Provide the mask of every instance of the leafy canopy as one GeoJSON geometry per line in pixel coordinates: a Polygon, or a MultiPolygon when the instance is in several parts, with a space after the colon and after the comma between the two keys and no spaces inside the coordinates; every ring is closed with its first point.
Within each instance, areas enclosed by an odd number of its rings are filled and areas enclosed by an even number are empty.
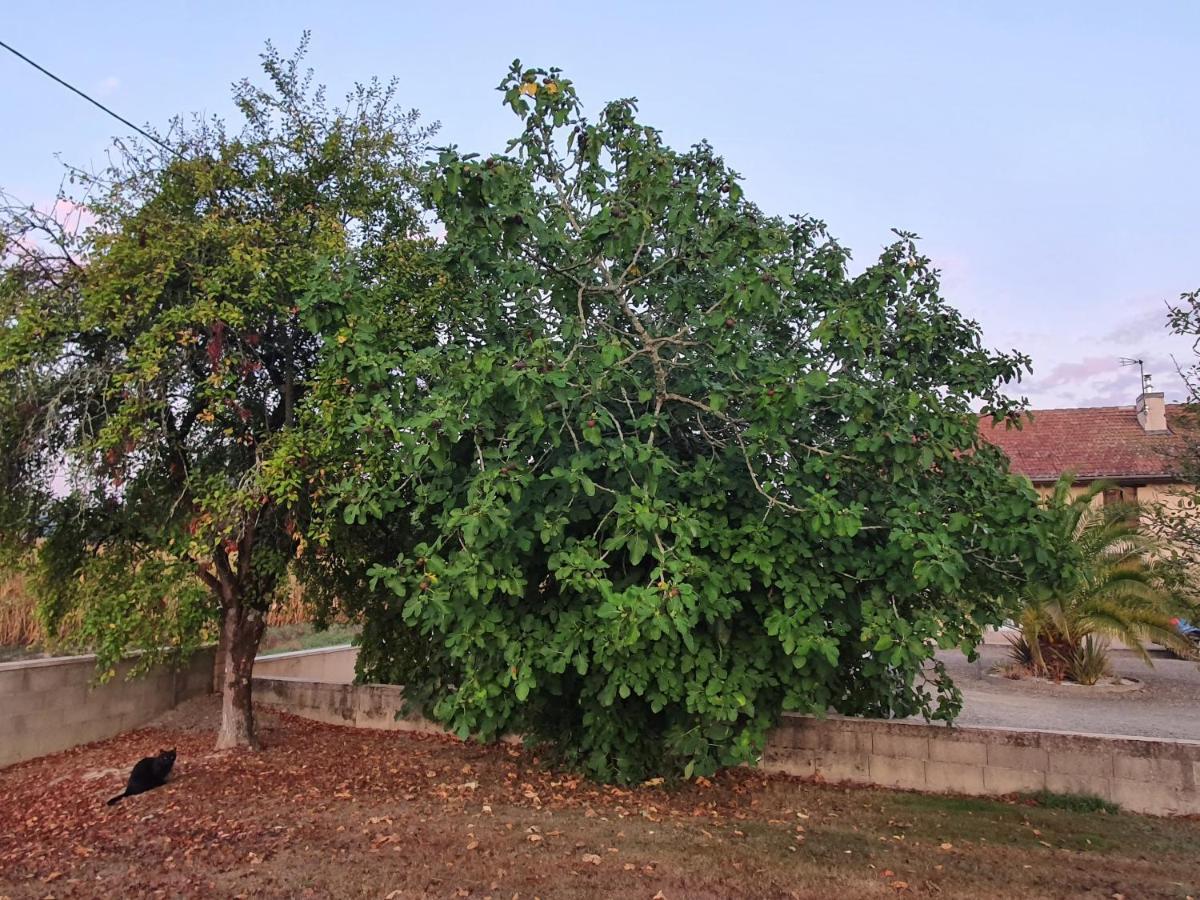
{"type": "Polygon", "coordinates": [[[985,351],[977,327],[941,300],[936,272],[904,234],[861,274],[850,274],[847,253],[814,218],[771,218],[746,199],[736,176],[706,143],[678,152],[637,119],[634,100],[617,100],[585,119],[573,84],[556,70],[525,70],[516,62],[499,88],[524,125],[502,156],[442,151],[426,192],[446,232],[443,256],[459,297],[443,311],[438,344],[396,358],[393,387],[362,406],[356,435],[365,467],[331,487],[344,522],[368,530],[380,550],[358,603],[366,616],[359,675],[399,683],[426,712],[465,736],[524,732],[599,777],[629,780],[655,773],[699,773],[755,759],[782,710],[951,719],[960,696],[932,658],[935,646],[974,647],[984,626],[1000,622],[1030,566],[1052,561],[1035,493],[976,432],[977,413],[1013,421],[1022,407],[1001,391],[1029,363],[1024,356],[985,351]]]}
{"type": "MultiPolygon", "coordinates": [[[[328,281],[321,272],[353,266],[363,287],[362,304],[409,296],[404,288],[422,257],[413,181],[419,154],[430,132],[394,103],[394,87],[373,82],[358,86],[343,105],[331,106],[300,65],[304,44],[293,58],[285,58],[269,47],[263,58],[266,87],[243,81],[233,89],[242,127],[231,133],[221,121],[177,122],[170,137],[179,154],[118,142],[110,169],[96,174],[73,170],[85,216],[76,229],[26,206],[6,209],[0,295],[0,445],[4,451],[0,533],[10,543],[36,547],[52,618],[77,605],[87,609],[85,635],[110,663],[132,645],[150,649],[193,644],[219,608],[267,609],[291,560],[303,550],[302,528],[312,498],[298,457],[300,412],[338,332],[355,324],[323,313],[313,287],[328,281]]],[[[396,327],[412,326],[411,310],[389,300],[396,327]]]]}

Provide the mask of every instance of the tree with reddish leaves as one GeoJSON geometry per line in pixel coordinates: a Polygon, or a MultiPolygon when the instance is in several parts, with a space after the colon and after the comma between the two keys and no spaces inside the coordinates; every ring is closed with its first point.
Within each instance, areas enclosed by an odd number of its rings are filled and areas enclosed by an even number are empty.
{"type": "Polygon", "coordinates": [[[307,547],[303,536],[315,489],[304,456],[305,410],[319,372],[330,372],[327,353],[362,325],[345,311],[385,305],[370,321],[385,321],[399,334],[429,334],[427,285],[436,285],[414,196],[418,157],[431,131],[395,104],[394,87],[373,81],[357,86],[343,104],[332,105],[301,66],[304,43],[294,57],[283,57],[268,45],[262,61],[268,84],[238,83],[233,96],[244,122],[234,131],[218,120],[176,121],[168,134],[175,153],[147,144],[115,143],[110,168],[98,173],[70,170],[81,221],[9,204],[0,220],[0,541],[31,564],[49,623],[74,615],[82,640],[95,648],[106,671],[132,649],[143,649],[142,666],[187,653],[219,628],[224,651],[224,711],[218,746],[256,745],[250,694],[252,665],[269,610],[307,547]],[[359,297],[356,306],[330,304],[330,283],[359,297]]]}

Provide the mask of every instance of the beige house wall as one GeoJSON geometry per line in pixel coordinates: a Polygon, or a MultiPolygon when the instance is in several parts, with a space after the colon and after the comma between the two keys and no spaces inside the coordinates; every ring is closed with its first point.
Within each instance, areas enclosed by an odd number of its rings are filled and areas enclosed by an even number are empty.
{"type": "Polygon", "coordinates": [[[1150,505],[1155,504],[1160,504],[1168,508],[1178,508],[1181,504],[1193,502],[1196,491],[1194,486],[1180,483],[1142,485],[1137,488],[1137,499],[1139,503],[1150,505]]]}
{"type": "MultiPolygon", "coordinates": [[[[1196,486],[1175,482],[1138,485],[1134,486],[1136,502],[1146,506],[1161,506],[1168,509],[1176,509],[1187,503],[1195,503],[1196,486]]],[[[1078,498],[1088,490],[1090,483],[1074,484],[1070,489],[1070,495],[1072,499],[1078,498]]],[[[1035,489],[1041,498],[1047,498],[1054,493],[1054,485],[1036,484],[1035,489]]],[[[1098,494],[1091,502],[1092,506],[1097,507],[1103,505],[1103,494],[1098,494]]],[[[1130,485],[1124,485],[1129,490],[1130,485]]]]}

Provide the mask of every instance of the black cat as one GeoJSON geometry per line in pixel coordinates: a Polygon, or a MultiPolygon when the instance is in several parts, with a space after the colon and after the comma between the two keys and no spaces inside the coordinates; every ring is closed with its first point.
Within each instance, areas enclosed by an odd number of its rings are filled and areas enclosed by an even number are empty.
{"type": "Polygon", "coordinates": [[[112,806],[124,797],[139,794],[160,786],[165,783],[176,759],[176,749],[161,750],[157,756],[141,759],[133,768],[125,791],[106,801],[112,806]]]}

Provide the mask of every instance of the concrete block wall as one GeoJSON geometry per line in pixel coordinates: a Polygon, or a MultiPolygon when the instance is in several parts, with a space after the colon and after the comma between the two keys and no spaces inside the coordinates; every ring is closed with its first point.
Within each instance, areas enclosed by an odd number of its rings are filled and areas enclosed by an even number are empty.
{"type": "Polygon", "coordinates": [[[949,728],[942,726],[834,717],[825,719],[788,715],[771,737],[762,762],[766,769],[835,782],[848,782],[922,791],[988,796],[1045,790],[1098,796],[1132,811],[1160,815],[1200,814],[1200,742],[981,728],[949,728]]]}
{"type": "MultiPolygon", "coordinates": [[[[957,728],[901,722],[833,717],[824,719],[788,714],[770,737],[761,763],[764,769],[832,782],[845,782],[927,792],[990,796],[1041,791],[1095,795],[1131,811],[1159,815],[1200,815],[1200,741],[1179,741],[980,728],[957,728]]],[[[254,678],[255,700],[313,720],[373,729],[439,732],[441,727],[419,717],[401,717],[404,690],[399,686],[316,683],[299,678],[254,678]]]]}
{"type": "Polygon", "coordinates": [[[209,692],[215,651],[210,648],[198,652],[179,670],[161,666],[134,680],[126,678],[135,663],[131,660],[121,663],[115,676],[103,685],[95,685],[96,661],[93,655],[31,660],[0,664],[0,767],[105,738],[141,725],[186,699],[209,692]]]}
{"type": "Polygon", "coordinates": [[[352,645],[339,645],[331,647],[259,656],[255,659],[254,672],[255,677],[300,679],[315,682],[347,684],[354,680],[358,648],[352,645]]]}
{"type": "Polygon", "coordinates": [[[277,707],[294,714],[326,723],[381,730],[417,731],[428,733],[442,733],[441,727],[419,716],[402,716],[404,701],[402,686],[376,684],[362,685],[314,682],[303,679],[276,677],[260,677],[256,675],[253,680],[253,694],[255,702],[277,707]]]}

